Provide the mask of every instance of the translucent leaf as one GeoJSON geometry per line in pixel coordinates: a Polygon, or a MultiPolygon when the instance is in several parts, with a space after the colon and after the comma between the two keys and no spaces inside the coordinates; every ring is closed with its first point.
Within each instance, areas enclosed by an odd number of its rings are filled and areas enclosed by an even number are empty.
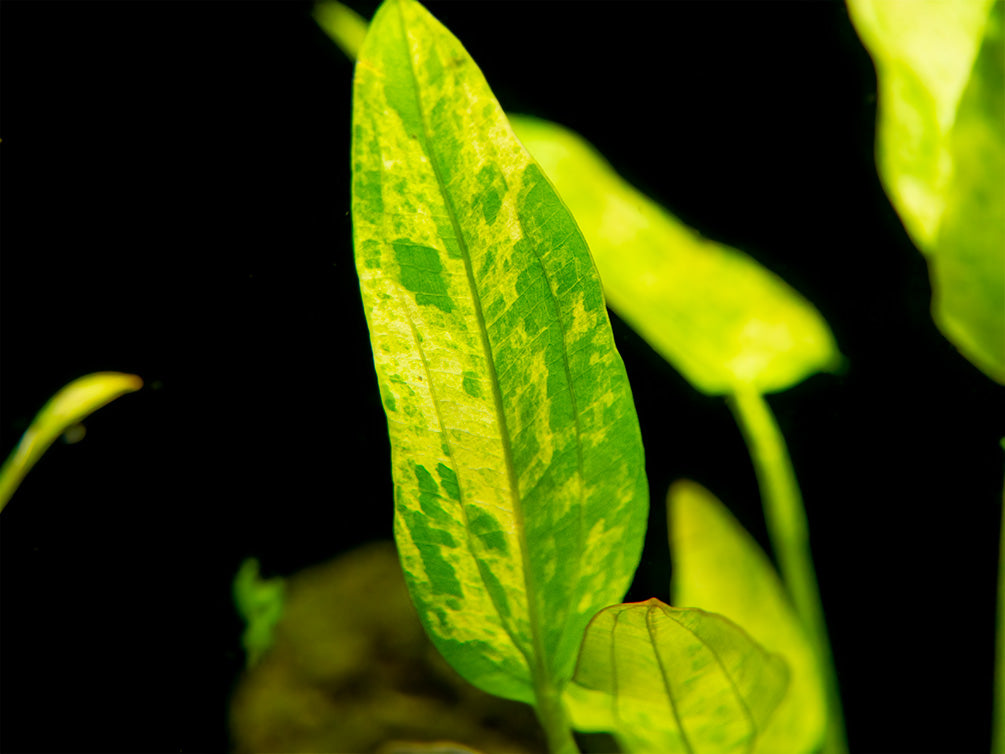
{"type": "Polygon", "coordinates": [[[413,601],[434,644],[460,673],[480,688],[511,699],[540,702],[542,684],[560,687],[571,675],[583,629],[599,608],[621,600],[638,562],[646,524],[648,495],[638,423],[624,367],[614,345],[597,274],[576,224],[539,168],[517,140],[477,66],[454,37],[414,1],[389,0],[376,13],[356,63],[353,120],[353,215],[356,264],[390,436],[395,487],[395,534],[413,601]]]}
{"type": "Polygon", "coordinates": [[[722,616],[691,608],[673,608],[653,598],[643,603],[616,605],[602,610],[590,624],[585,635],[573,683],[567,689],[567,704],[575,726],[584,731],[612,731],[627,752],[714,754],[750,751],[760,730],[764,729],[786,690],[788,673],[782,659],[765,651],[742,629],[722,616]]]}
{"type": "Polygon", "coordinates": [[[671,591],[672,600],[679,605],[695,605],[727,616],[741,626],[767,650],[785,658],[790,671],[789,691],[762,735],[755,750],[764,754],[784,753],[805,754],[816,751],[822,742],[826,723],[826,706],[824,690],[813,651],[776,572],[765,554],[729,512],[713,495],[696,483],[681,480],[671,487],[668,497],[668,518],[673,565],[671,591]]]}
{"type": "Polygon", "coordinates": [[[814,372],[836,368],[842,362],[830,330],[815,308],[775,275],[738,250],[705,239],[624,181],[594,148],[576,134],[556,124],[523,116],[510,116],[515,132],[544,169],[577,219],[596,261],[609,305],[700,391],[710,394],[729,394],[739,385],[752,387],[763,393],[786,389],[814,372]]]}
{"type": "Polygon", "coordinates": [[[66,385],[55,394],[38,413],[14,450],[0,469],[0,511],[4,507],[27,473],[55,440],[62,434],[93,412],[121,395],[138,390],[142,385],[142,380],[135,375],[112,372],[101,372],[83,376],[66,385]]]}
{"type": "Polygon", "coordinates": [[[992,378],[1005,384],[1005,119],[1005,4],[988,0],[848,0],[849,11],[856,28],[877,67],[878,111],[876,156],[881,180],[908,233],[928,258],[933,293],[932,316],[944,335],[970,360],[992,378]]]}

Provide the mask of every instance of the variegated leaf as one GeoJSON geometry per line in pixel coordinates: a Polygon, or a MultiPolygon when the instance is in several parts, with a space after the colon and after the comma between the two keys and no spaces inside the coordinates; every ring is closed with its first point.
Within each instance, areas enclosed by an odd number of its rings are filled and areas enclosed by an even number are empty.
{"type": "Polygon", "coordinates": [[[570,678],[583,629],[596,610],[622,599],[640,555],[649,503],[639,428],[624,367],[615,347],[596,271],[578,227],[539,168],[517,140],[477,66],[457,40],[415,1],[389,0],[377,12],[359,54],[354,81],[353,142],[353,216],[356,263],[391,440],[395,489],[395,534],[412,597],[434,643],[459,672],[481,688],[504,697],[532,702],[543,684],[554,689],[570,678]]]}

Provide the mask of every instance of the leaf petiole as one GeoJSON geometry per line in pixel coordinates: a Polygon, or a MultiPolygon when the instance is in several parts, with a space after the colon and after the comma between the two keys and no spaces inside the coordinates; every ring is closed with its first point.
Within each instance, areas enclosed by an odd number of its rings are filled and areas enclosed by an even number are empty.
{"type": "Polygon", "coordinates": [[[755,468],[769,534],[778,562],[780,572],[813,647],[824,683],[828,710],[824,754],[847,754],[847,745],[840,694],[817,581],[810,551],[808,527],[805,510],[792,464],[782,434],[763,396],[752,388],[740,387],[729,397],[728,402],[744,436],[755,468]]]}
{"type": "Polygon", "coordinates": [[[570,721],[561,700],[561,695],[550,681],[535,683],[535,693],[536,701],[535,708],[536,714],[545,733],[549,754],[579,754],[579,750],[571,731],[570,721]]]}

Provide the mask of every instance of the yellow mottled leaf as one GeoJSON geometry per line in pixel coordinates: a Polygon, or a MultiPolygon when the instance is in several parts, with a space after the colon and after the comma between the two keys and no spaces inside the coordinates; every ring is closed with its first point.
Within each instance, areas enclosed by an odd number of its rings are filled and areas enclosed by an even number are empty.
{"type": "Polygon", "coordinates": [[[577,226],[538,166],[516,137],[476,64],[455,37],[413,0],[389,0],[377,12],[360,50],[355,72],[353,123],[353,221],[356,265],[390,437],[395,488],[395,533],[410,592],[429,635],[446,659],[473,684],[503,697],[539,703],[569,680],[584,626],[598,609],[622,599],[641,552],[648,505],[640,432],[624,367],[614,345],[597,273],[577,226]]]}

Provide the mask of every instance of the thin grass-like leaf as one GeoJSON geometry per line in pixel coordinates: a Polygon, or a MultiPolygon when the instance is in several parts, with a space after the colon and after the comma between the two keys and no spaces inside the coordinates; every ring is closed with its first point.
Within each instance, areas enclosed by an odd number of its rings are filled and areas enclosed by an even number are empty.
{"type": "Polygon", "coordinates": [[[134,375],[115,372],[100,372],[81,377],[61,388],[40,410],[16,447],[0,469],[0,511],[4,507],[25,476],[54,441],[69,428],[80,422],[90,414],[123,394],[135,391],[142,387],[142,380],[134,375]]]}

